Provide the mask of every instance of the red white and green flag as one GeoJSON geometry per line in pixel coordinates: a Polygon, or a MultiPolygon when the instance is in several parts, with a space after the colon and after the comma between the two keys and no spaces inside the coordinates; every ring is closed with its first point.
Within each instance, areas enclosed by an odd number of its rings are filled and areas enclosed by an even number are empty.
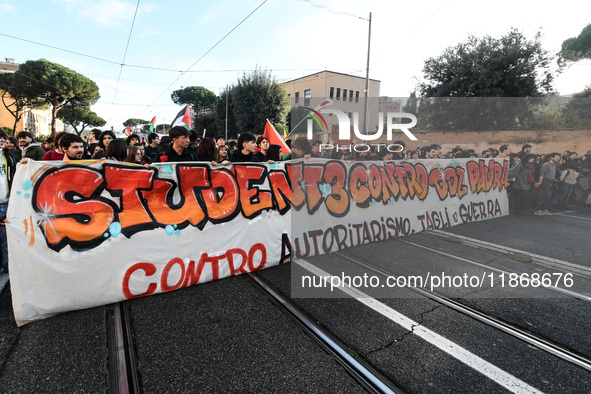
{"type": "Polygon", "coordinates": [[[154,132],[156,125],[156,116],[154,116],[150,123],[149,133],[150,131],[150,133],[154,132]]]}
{"type": "Polygon", "coordinates": [[[190,109],[189,105],[186,105],[185,108],[180,111],[176,116],[173,121],[171,125],[171,127],[179,126],[183,126],[188,129],[192,129],[192,126],[190,113],[190,109]]]}
{"type": "Polygon", "coordinates": [[[131,125],[128,125],[125,131],[125,136],[130,136],[132,133],[130,126],[131,125]]]}
{"type": "Polygon", "coordinates": [[[282,147],[282,154],[291,153],[291,151],[284,140],[272,125],[268,119],[265,126],[265,127],[263,136],[269,140],[270,144],[278,145],[282,147]]]}

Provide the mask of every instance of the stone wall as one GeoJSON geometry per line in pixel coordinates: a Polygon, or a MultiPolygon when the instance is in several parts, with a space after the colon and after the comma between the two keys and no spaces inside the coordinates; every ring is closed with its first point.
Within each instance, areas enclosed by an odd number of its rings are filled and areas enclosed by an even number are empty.
{"type": "Polygon", "coordinates": [[[417,137],[418,141],[410,141],[403,134],[400,139],[406,143],[406,149],[414,149],[418,147],[433,144],[441,145],[443,154],[447,152],[457,145],[466,149],[472,148],[479,153],[490,147],[498,148],[504,144],[508,144],[514,153],[520,151],[522,146],[527,143],[533,146],[532,153],[548,153],[556,151],[561,153],[565,150],[574,151],[582,155],[591,149],[591,130],[530,130],[508,131],[466,132],[432,131],[423,132],[412,130],[410,131],[417,137]]]}

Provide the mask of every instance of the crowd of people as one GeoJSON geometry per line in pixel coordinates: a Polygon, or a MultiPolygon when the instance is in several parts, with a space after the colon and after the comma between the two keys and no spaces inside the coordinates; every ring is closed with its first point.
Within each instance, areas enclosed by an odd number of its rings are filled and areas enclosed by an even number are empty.
{"type": "Polygon", "coordinates": [[[0,262],[4,271],[8,273],[8,258],[5,221],[11,184],[18,162],[25,163],[31,160],[54,160],[66,161],[88,159],[103,159],[148,166],[152,163],[166,162],[206,161],[218,166],[238,162],[273,162],[303,158],[316,158],[373,161],[424,159],[504,158],[509,160],[509,192],[510,211],[515,214],[523,214],[528,207],[534,209],[536,215],[551,215],[554,210],[567,208],[567,204],[580,203],[591,204],[591,150],[582,155],[569,151],[540,154],[532,153],[533,146],[525,143],[516,154],[508,144],[478,152],[457,146],[444,154],[440,145],[433,144],[406,151],[404,141],[394,141],[393,145],[397,149],[386,149],[386,145],[349,145],[348,149],[338,149],[334,143],[324,144],[319,141],[312,142],[302,136],[285,142],[292,152],[283,152],[281,146],[271,144],[267,138],[246,132],[239,135],[237,140],[225,141],[224,137],[210,138],[199,138],[196,132],[181,126],[171,127],[166,137],[151,132],[144,141],[138,134],[131,134],[126,139],[116,137],[113,131],[92,129],[86,142],[77,134],[59,132],[41,144],[28,132],[20,132],[14,137],[0,131],[0,224],[0,262]]]}

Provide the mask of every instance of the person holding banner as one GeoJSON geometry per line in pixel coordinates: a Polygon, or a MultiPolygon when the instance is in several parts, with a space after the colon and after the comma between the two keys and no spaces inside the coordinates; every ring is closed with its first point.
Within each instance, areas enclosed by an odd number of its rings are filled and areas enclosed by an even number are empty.
{"type": "Polygon", "coordinates": [[[6,140],[9,138],[5,132],[0,130],[0,263],[5,272],[8,273],[8,257],[7,240],[5,222],[11,185],[16,169],[17,157],[6,148],[6,140]]]}
{"type": "Polygon", "coordinates": [[[254,154],[254,157],[258,159],[258,161],[263,162],[268,161],[267,157],[268,151],[270,144],[269,140],[265,137],[263,136],[259,136],[256,142],[257,146],[260,150],[254,154]]]}
{"type": "Polygon", "coordinates": [[[309,140],[305,136],[300,136],[292,143],[291,150],[291,154],[283,160],[292,160],[300,158],[310,158],[312,154],[312,146],[309,140]]]}
{"type": "Polygon", "coordinates": [[[63,161],[66,162],[74,160],[82,160],[84,153],[84,143],[81,137],[75,134],[69,133],[65,133],[59,141],[61,149],[64,153],[63,161]]]}
{"type": "Polygon", "coordinates": [[[189,148],[189,131],[183,126],[174,126],[167,132],[172,139],[172,143],[168,149],[157,157],[156,162],[174,162],[197,161],[196,153],[189,148]]]}
{"type": "Polygon", "coordinates": [[[256,147],[256,138],[253,133],[246,132],[239,135],[238,142],[237,141],[238,149],[232,154],[231,161],[234,162],[261,162],[258,158],[254,156],[254,154],[256,147]]]}
{"type": "Polygon", "coordinates": [[[61,146],[60,141],[63,136],[68,133],[62,131],[55,134],[54,139],[54,149],[46,152],[42,159],[44,161],[61,161],[64,157],[64,153],[61,146]]]}
{"type": "Polygon", "coordinates": [[[278,145],[274,144],[270,145],[268,150],[267,153],[267,159],[270,161],[274,161],[274,162],[283,160],[282,159],[282,147],[278,145]]]}
{"type": "Polygon", "coordinates": [[[116,139],[114,132],[110,130],[105,130],[100,134],[98,145],[95,149],[95,153],[92,155],[92,159],[100,159],[105,157],[105,152],[108,146],[112,140],[116,139]]]}

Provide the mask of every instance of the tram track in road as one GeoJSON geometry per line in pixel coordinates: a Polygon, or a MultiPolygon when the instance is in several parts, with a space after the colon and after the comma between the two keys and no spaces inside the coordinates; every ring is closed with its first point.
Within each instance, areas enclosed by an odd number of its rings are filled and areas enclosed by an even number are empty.
{"type": "MultiPolygon", "coordinates": [[[[409,290],[428,298],[449,308],[511,336],[552,355],[570,363],[591,373],[591,360],[561,345],[534,335],[502,320],[498,318],[472,308],[450,298],[424,288],[412,287],[408,287],[409,290]]],[[[336,252],[337,255],[358,266],[362,267],[380,275],[388,277],[396,278],[397,275],[374,265],[368,262],[341,252],[336,252]]]]}
{"type": "Polygon", "coordinates": [[[109,391],[113,394],[135,394],[140,393],[140,389],[138,375],[136,367],[131,328],[129,317],[130,317],[129,305],[123,301],[112,305],[112,307],[107,308],[107,327],[109,363],[109,391]]]}
{"type": "MultiPolygon", "coordinates": [[[[474,261],[474,260],[469,259],[436,249],[425,245],[405,240],[399,240],[400,242],[438,254],[447,257],[492,271],[503,274],[512,275],[514,274],[519,275],[525,272],[512,272],[494,267],[474,261]]],[[[555,286],[550,286],[546,289],[588,302],[591,302],[591,296],[559,287],[555,286]]],[[[572,272],[562,267],[562,270],[572,274],[572,272]]],[[[577,273],[579,275],[591,278],[591,276],[589,276],[577,273]]],[[[558,266],[553,268],[558,269],[558,266]]],[[[467,246],[473,246],[472,244],[467,246]]]]}
{"type": "MultiPolygon", "coordinates": [[[[316,322],[289,300],[283,296],[267,282],[255,274],[244,274],[245,286],[252,287],[252,292],[254,296],[276,313],[286,315],[286,322],[303,336],[329,363],[340,369],[334,362],[335,360],[344,369],[343,374],[348,380],[355,381],[363,388],[372,393],[404,393],[398,387],[362,359],[353,351],[342,343],[327,330],[316,322]],[[320,349],[309,340],[310,338],[320,344],[320,349]],[[294,320],[302,330],[296,328],[291,324],[294,320]],[[330,354],[330,359],[326,359],[326,353],[330,354]]],[[[139,378],[141,371],[145,374],[150,374],[150,369],[146,370],[146,360],[140,362],[146,354],[141,352],[134,342],[134,334],[137,340],[143,336],[144,345],[146,340],[145,335],[136,330],[135,309],[134,304],[127,301],[111,305],[106,308],[107,318],[108,366],[108,393],[138,393],[148,391],[151,383],[142,382],[139,378]]],[[[222,357],[230,358],[230,354],[226,354],[222,357]]],[[[174,384],[172,379],[169,384],[174,384]]]]}
{"type": "Polygon", "coordinates": [[[254,272],[244,276],[278,308],[292,319],[327,352],[332,355],[337,362],[367,390],[372,393],[403,393],[403,391],[387,378],[362,359],[353,355],[344,343],[317,322],[302,309],[293,302],[271,286],[271,284],[254,272]]]}
{"type": "Polygon", "coordinates": [[[438,230],[432,230],[425,233],[425,234],[438,237],[449,240],[457,240],[466,245],[504,254],[507,255],[521,255],[530,257],[533,263],[549,268],[558,269],[568,272],[574,273],[591,279],[591,268],[566,261],[521,250],[481,240],[474,238],[438,230]]]}

